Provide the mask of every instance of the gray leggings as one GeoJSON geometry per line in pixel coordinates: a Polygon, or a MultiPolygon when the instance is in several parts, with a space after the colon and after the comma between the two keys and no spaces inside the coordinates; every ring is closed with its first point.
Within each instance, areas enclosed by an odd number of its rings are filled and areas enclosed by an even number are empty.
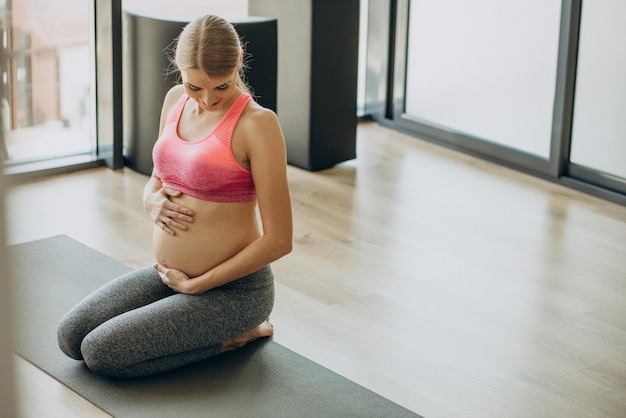
{"type": "Polygon", "coordinates": [[[239,335],[261,324],[270,314],[274,301],[274,283],[271,268],[267,266],[257,272],[200,295],[189,295],[176,293],[162,283],[160,276],[154,267],[149,267],[126,274],[105,285],[87,297],[63,317],[58,329],[58,343],[62,351],[71,358],[82,360],[94,373],[114,377],[138,377],[162,372],[218,355],[221,351],[222,343],[239,335]]]}

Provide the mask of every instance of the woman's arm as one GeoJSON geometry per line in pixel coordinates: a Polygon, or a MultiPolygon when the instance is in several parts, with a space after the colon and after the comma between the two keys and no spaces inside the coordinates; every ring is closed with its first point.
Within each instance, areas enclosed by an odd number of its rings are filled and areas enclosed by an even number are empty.
{"type": "Polygon", "coordinates": [[[292,216],[290,195],[288,185],[285,142],[276,115],[271,111],[264,109],[254,109],[248,120],[242,125],[241,138],[245,138],[248,158],[255,186],[262,225],[262,236],[234,256],[202,275],[189,279],[181,272],[157,266],[165,284],[182,293],[199,294],[250,274],[288,254],[292,249],[292,216]]]}
{"type": "MultiPolygon", "coordinates": [[[[187,225],[179,221],[189,222],[193,222],[193,212],[189,209],[173,203],[169,198],[181,195],[179,191],[170,188],[164,187],[160,179],[153,172],[148,182],[144,188],[143,197],[143,204],[145,209],[150,215],[155,224],[171,235],[175,235],[174,229],[187,230],[187,225]]],[[[165,97],[161,113],[160,120],[159,137],[162,132],[168,117],[184,93],[184,89],[182,85],[176,85],[169,90],[165,97]]]]}

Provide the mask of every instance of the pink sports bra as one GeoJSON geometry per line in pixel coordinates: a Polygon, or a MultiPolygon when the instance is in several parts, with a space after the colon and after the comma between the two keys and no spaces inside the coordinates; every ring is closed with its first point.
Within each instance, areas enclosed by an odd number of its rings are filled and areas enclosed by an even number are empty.
{"type": "Polygon", "coordinates": [[[251,172],[240,165],[233,155],[231,147],[232,135],[240,116],[251,97],[246,93],[241,93],[212,132],[201,140],[192,142],[181,139],[177,132],[178,124],[185,105],[189,97],[185,96],[169,116],[160,137],[153,147],[153,160],[156,174],[161,180],[164,186],[178,190],[185,194],[204,200],[218,202],[237,202],[250,201],[257,198],[251,172]]]}

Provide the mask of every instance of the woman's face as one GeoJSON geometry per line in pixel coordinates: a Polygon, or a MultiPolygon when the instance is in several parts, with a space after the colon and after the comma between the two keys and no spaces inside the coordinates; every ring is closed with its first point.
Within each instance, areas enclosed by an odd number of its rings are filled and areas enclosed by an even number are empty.
{"type": "Polygon", "coordinates": [[[201,70],[196,69],[181,70],[182,79],[187,95],[196,101],[201,109],[208,111],[215,111],[220,109],[233,95],[236,89],[237,69],[230,75],[223,77],[211,77],[201,70]]]}

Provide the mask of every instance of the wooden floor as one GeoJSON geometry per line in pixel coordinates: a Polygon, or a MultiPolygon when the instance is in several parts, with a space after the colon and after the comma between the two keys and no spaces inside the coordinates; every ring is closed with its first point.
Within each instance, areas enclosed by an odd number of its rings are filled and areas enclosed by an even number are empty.
{"type": "MultiPolygon", "coordinates": [[[[289,167],[295,220],[294,252],[274,265],[277,283],[277,300],[273,316],[277,342],[426,417],[518,417],[626,417],[626,208],[550,183],[411,138],[366,121],[358,128],[358,158],[321,173],[312,173],[289,167]]],[[[27,182],[10,190],[7,203],[9,243],[23,242],[64,233],[135,268],[151,262],[151,224],[141,205],[141,191],[147,178],[130,170],[111,171],[104,168],[27,182]]],[[[107,415],[17,356],[18,402],[22,417],[98,417],[107,415]]]]}

